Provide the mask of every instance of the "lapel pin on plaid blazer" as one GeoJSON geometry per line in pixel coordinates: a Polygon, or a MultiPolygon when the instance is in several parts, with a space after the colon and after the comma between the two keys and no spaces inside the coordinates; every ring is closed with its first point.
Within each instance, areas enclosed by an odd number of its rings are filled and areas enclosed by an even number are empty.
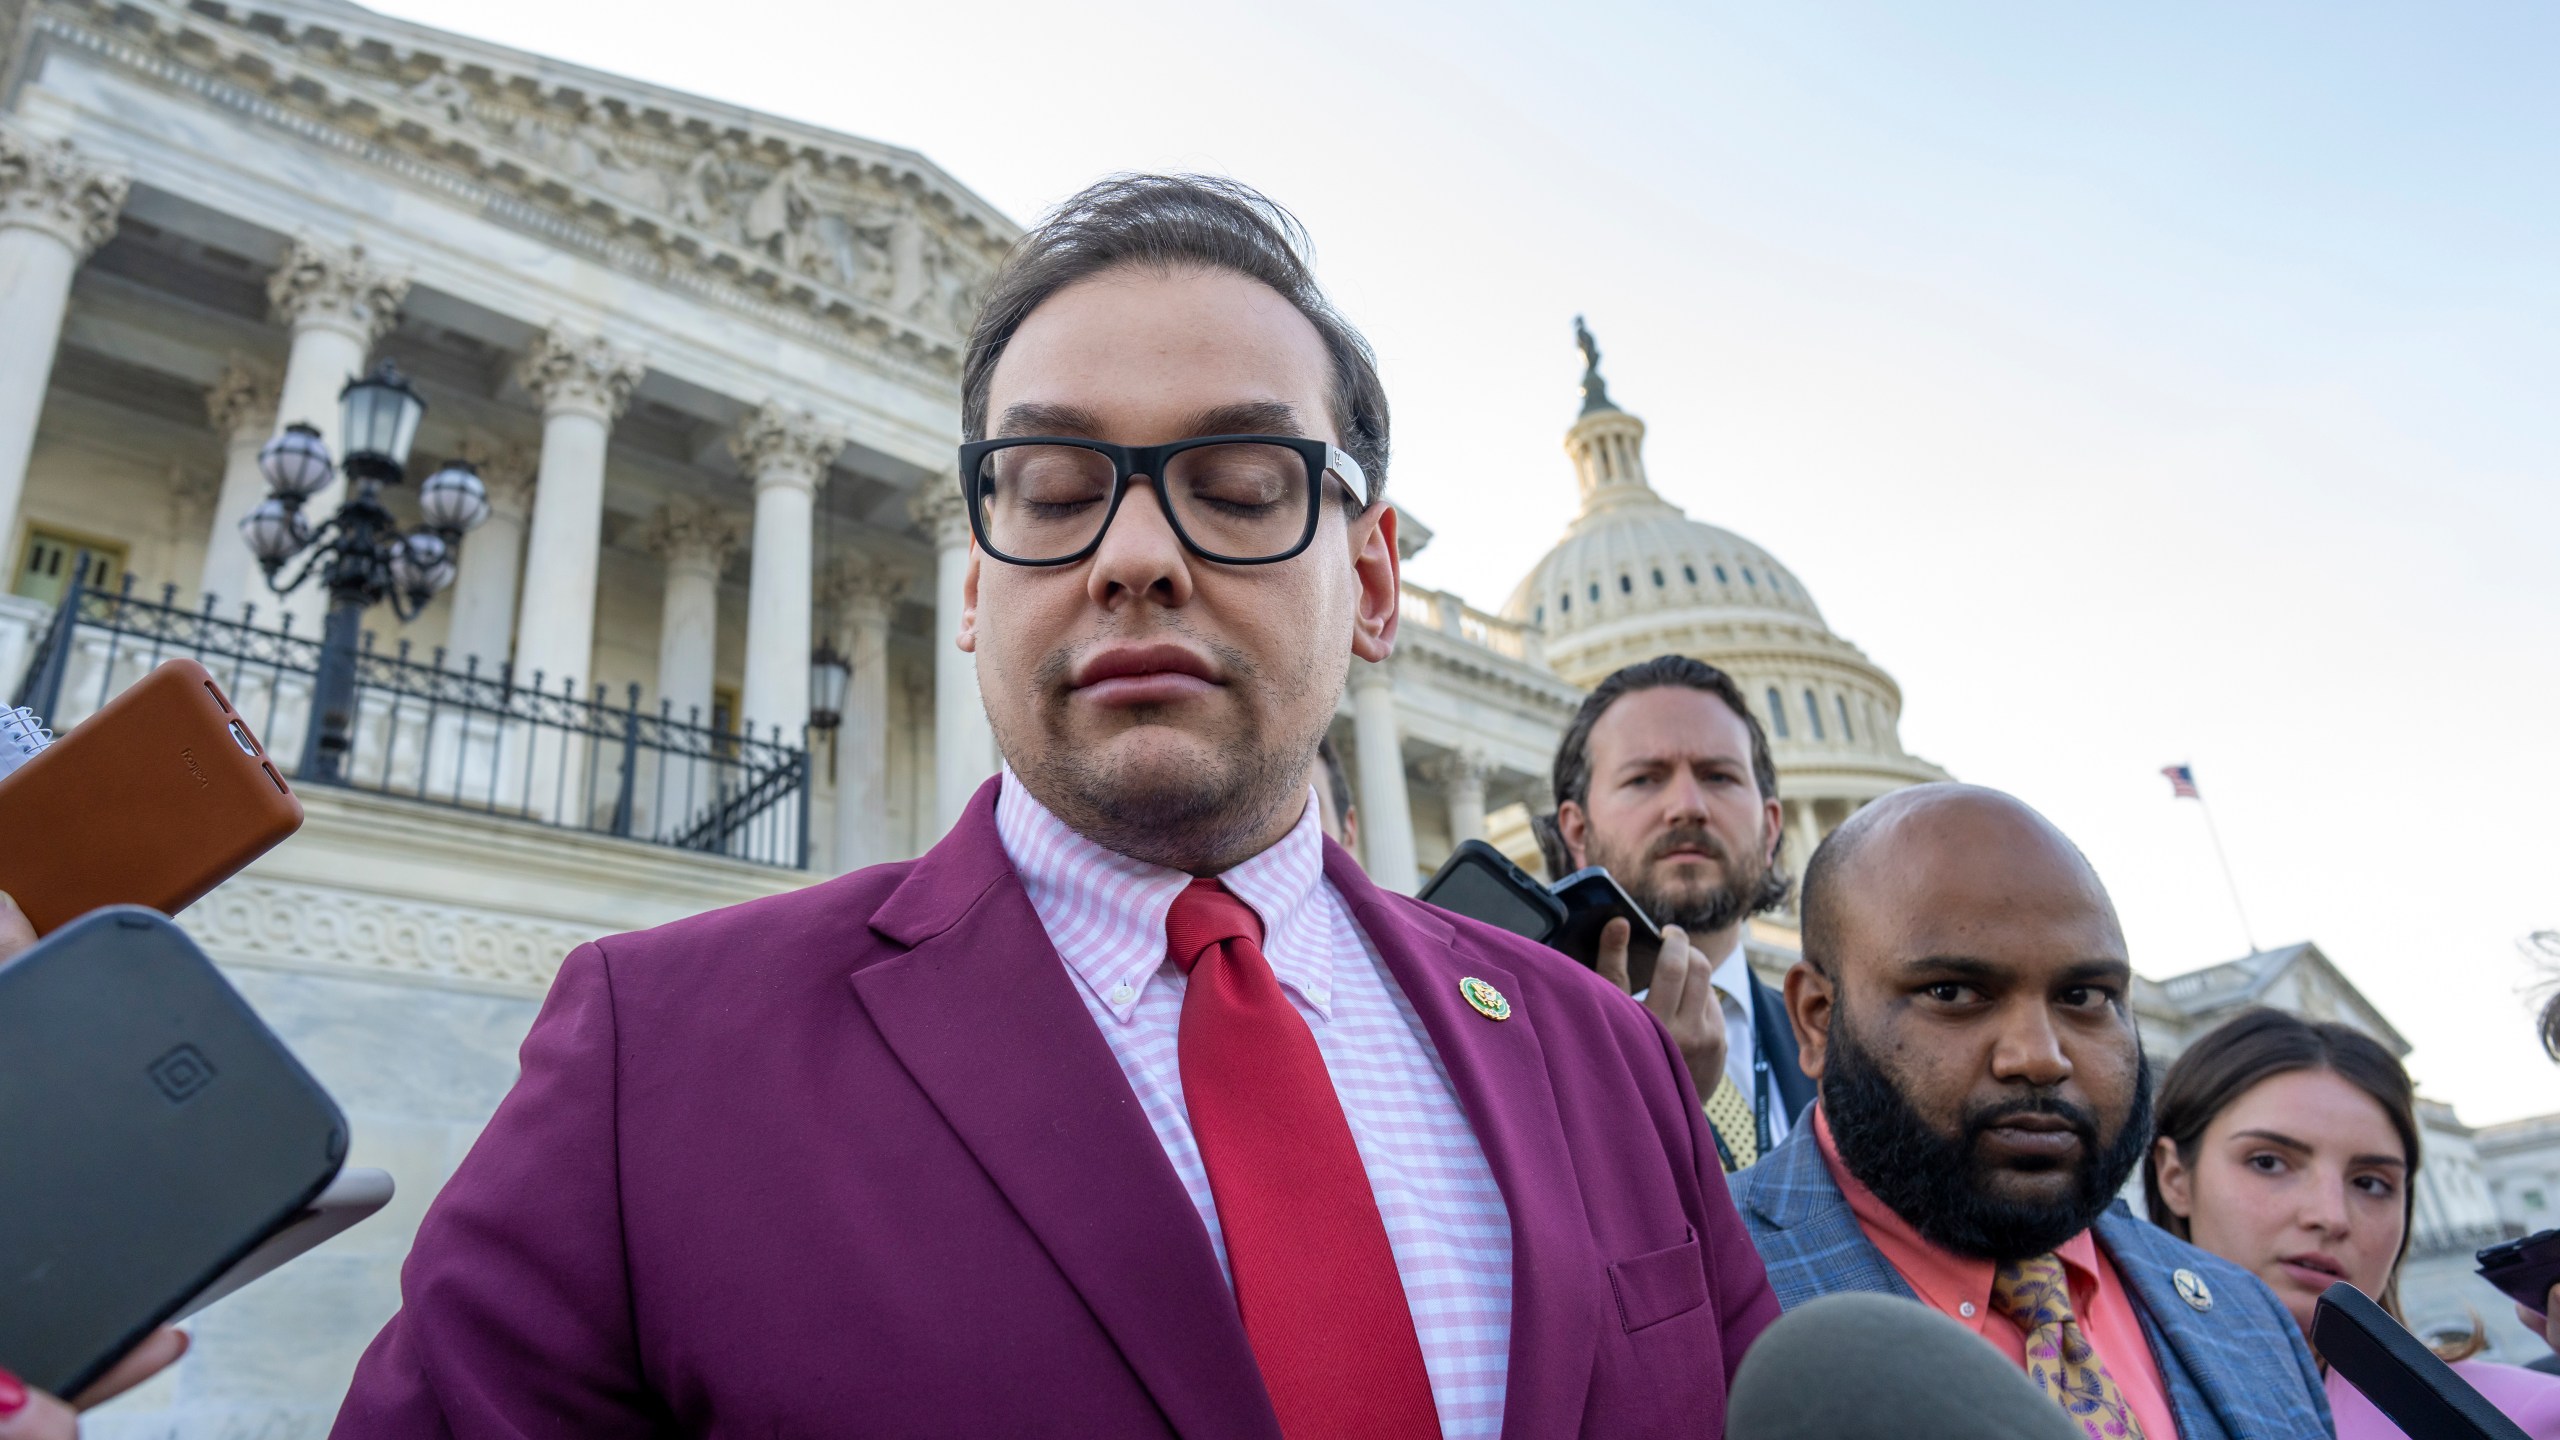
{"type": "Polygon", "coordinates": [[[2172,1279],[2175,1290],[2183,1300],[2199,1313],[2211,1311],[2214,1302],[2210,1289],[2202,1277],[2191,1269],[2179,1268],[2173,1272],[2172,1279]]]}

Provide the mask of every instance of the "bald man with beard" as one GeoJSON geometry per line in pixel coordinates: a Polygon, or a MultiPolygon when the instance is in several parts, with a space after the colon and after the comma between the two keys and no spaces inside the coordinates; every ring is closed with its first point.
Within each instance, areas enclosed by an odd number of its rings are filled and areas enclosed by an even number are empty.
{"type": "Polygon", "coordinates": [[[2093,1440],[2271,1440],[2331,1433],[2318,1371],[2285,1309],[2252,1275],[2136,1219],[2116,1197],[2149,1140],[2150,1078],[2129,1001],[2132,976],[2121,927],[2103,885],[2080,851],[2037,811],[1998,791],[1948,784],[1907,788],[1868,805],[1826,840],[1808,865],[1802,895],[1803,959],[1787,976],[1786,1001],[1805,1070],[1819,1086],[1812,1118],[1732,1186],[1783,1307],[1845,1290],[1915,1298],[1967,1326],[2019,1364],[2093,1440]]]}

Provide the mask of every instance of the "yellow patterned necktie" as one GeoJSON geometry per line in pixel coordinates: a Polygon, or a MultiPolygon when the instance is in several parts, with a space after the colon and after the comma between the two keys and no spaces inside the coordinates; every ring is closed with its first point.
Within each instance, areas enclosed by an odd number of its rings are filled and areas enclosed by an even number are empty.
{"type": "Polygon", "coordinates": [[[2075,1317],[2062,1261],[2049,1253],[2022,1261],[2006,1262],[1996,1269],[1991,1301],[1994,1309],[2014,1322],[2025,1333],[2027,1374],[2093,1440],[2142,1440],[2141,1427],[2075,1317]]]}
{"type": "Polygon", "coordinates": [[[1738,1171],[1757,1162],[1758,1150],[1754,1115],[1730,1075],[1724,1075],[1705,1102],[1705,1112],[1738,1171]]]}

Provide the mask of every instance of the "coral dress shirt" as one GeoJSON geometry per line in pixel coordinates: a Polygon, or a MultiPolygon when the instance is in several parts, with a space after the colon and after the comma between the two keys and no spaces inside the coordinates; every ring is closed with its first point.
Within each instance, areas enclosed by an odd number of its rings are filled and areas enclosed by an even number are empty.
{"type": "MultiPolygon", "coordinates": [[[[1991,1306],[1995,1263],[1954,1254],[1928,1240],[1848,1171],[1839,1157],[1825,1113],[1818,1103],[1814,1110],[1816,1136],[1829,1171],[1864,1232],[1923,1302],[1978,1334],[2024,1371],[2026,1333],[1991,1306]]],[[[2146,1440],[2175,1440],[2178,1432],[2159,1369],[2124,1283],[2086,1229],[2056,1248],[2068,1278],[2074,1316],[2126,1401],[2146,1440]]]]}

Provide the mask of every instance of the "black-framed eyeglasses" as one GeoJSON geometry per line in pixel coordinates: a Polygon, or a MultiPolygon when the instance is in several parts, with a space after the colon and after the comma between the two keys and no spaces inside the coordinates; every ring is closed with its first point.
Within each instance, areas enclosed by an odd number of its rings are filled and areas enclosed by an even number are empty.
{"type": "Polygon", "coordinates": [[[960,472],[973,535],[985,553],[1008,564],[1051,567],[1080,561],[1095,552],[1131,485],[1143,479],[1154,491],[1179,540],[1196,556],[1225,565],[1270,564],[1292,559],[1310,544],[1319,522],[1328,473],[1342,483],[1360,509],[1368,504],[1369,488],[1362,467],[1335,444],[1312,438],[1260,435],[1216,435],[1139,448],[1077,438],[1035,436],[976,441],[960,446],[960,472]]]}

